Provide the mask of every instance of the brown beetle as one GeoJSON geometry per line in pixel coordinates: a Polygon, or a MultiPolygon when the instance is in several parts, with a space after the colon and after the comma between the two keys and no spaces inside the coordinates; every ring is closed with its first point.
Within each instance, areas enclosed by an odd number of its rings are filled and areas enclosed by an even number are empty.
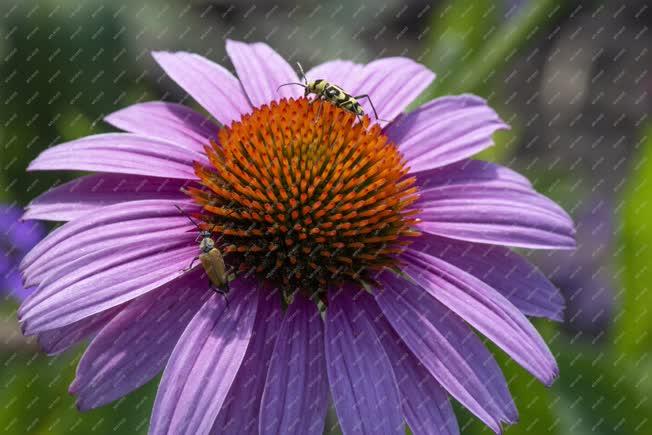
{"type": "Polygon", "coordinates": [[[196,240],[202,239],[199,244],[200,254],[191,261],[190,266],[186,270],[191,269],[195,261],[199,260],[203,266],[204,270],[216,292],[226,296],[229,292],[229,278],[223,256],[220,251],[216,246],[211,231],[202,230],[200,226],[185,212],[178,206],[174,206],[183,214],[197,227],[200,232],[196,240]]]}

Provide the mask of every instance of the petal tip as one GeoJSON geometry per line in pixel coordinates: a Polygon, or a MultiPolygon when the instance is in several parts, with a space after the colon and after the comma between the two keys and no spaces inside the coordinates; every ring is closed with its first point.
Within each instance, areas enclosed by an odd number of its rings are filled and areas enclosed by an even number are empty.
{"type": "Polygon", "coordinates": [[[75,406],[79,412],[86,412],[92,409],[93,408],[89,406],[82,401],[80,400],[78,400],[75,402],[75,406]]]}
{"type": "Polygon", "coordinates": [[[547,388],[551,388],[552,386],[559,376],[559,370],[558,366],[553,359],[551,366],[546,371],[540,378],[540,380],[547,388]]]}
{"type": "Polygon", "coordinates": [[[30,162],[26,168],[26,171],[32,171],[39,170],[38,163],[39,158],[37,155],[37,158],[36,158],[30,162]]]}
{"type": "MultiPolygon", "coordinates": [[[[68,393],[74,396],[78,395],[79,389],[79,382],[77,377],[75,377],[71,383],[68,388],[68,393]]],[[[78,399],[77,404],[79,404],[79,400],[78,399]]]]}
{"type": "Polygon", "coordinates": [[[173,57],[176,55],[184,54],[186,52],[159,51],[151,51],[150,53],[154,60],[165,69],[163,63],[167,63],[173,57]]]}
{"type": "Polygon", "coordinates": [[[245,42],[227,38],[225,42],[225,46],[227,50],[227,51],[231,48],[236,48],[236,49],[245,45],[249,45],[249,44],[245,42]]]}
{"type": "Polygon", "coordinates": [[[168,51],[151,51],[150,53],[153,58],[158,60],[161,56],[166,57],[164,56],[168,55],[172,53],[168,51]]]}
{"type": "MultiPolygon", "coordinates": [[[[560,245],[557,249],[564,250],[573,250],[577,249],[577,242],[573,236],[572,234],[569,234],[568,240],[561,244],[560,245]]],[[[573,232],[574,234],[574,229],[573,232]]]]}
{"type": "Polygon", "coordinates": [[[20,320],[19,327],[20,325],[21,332],[23,336],[29,336],[34,335],[31,331],[28,322],[24,320],[20,320]]]}
{"type": "MultiPolygon", "coordinates": [[[[31,208],[29,204],[25,209],[24,213],[22,215],[19,220],[22,222],[29,220],[40,220],[36,217],[34,217],[34,212],[31,208]]],[[[22,266],[22,261],[21,264],[22,266]]]]}

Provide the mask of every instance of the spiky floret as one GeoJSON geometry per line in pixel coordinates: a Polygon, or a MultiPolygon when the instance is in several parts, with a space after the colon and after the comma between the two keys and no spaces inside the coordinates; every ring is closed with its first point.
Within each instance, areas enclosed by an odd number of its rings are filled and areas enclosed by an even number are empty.
{"type": "Polygon", "coordinates": [[[409,237],[419,235],[413,229],[415,212],[406,210],[417,198],[415,179],[406,177],[408,169],[396,146],[389,142],[378,125],[369,126],[369,118],[357,123],[355,116],[329,103],[312,103],[302,98],[285,100],[260,107],[233,124],[220,130],[218,141],[205,148],[212,167],[194,164],[204,189],[189,189],[189,194],[205,209],[202,217],[213,231],[222,251],[239,273],[254,272],[279,286],[286,298],[298,290],[322,299],[328,286],[347,280],[363,281],[372,279],[373,271],[396,265],[396,256],[405,246],[409,237]]]}

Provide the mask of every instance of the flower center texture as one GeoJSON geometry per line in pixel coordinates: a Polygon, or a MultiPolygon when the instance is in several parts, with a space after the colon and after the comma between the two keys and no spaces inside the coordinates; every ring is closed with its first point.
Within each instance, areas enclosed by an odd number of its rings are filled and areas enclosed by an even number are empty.
{"type": "Polygon", "coordinates": [[[195,170],[204,188],[187,191],[203,209],[204,228],[212,232],[218,247],[236,274],[255,274],[281,291],[287,304],[298,290],[316,301],[326,302],[326,288],[344,282],[373,282],[374,272],[386,267],[397,267],[397,256],[418,232],[413,229],[417,211],[407,209],[418,197],[415,179],[407,177],[408,167],[396,146],[388,140],[378,125],[371,125],[366,116],[358,123],[355,115],[326,102],[311,103],[305,98],[277,101],[261,107],[219,132],[219,141],[205,147],[211,166],[195,163],[195,170]]]}

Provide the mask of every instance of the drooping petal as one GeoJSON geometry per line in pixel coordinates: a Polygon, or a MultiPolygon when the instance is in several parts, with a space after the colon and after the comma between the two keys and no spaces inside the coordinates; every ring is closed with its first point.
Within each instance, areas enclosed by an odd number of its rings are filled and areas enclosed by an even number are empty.
{"type": "Polygon", "coordinates": [[[354,291],[364,291],[354,288],[346,288],[330,292],[328,309],[326,319],[326,356],[328,377],[333,401],[342,430],[345,435],[358,434],[404,434],[404,426],[399,393],[391,365],[379,340],[371,320],[364,311],[357,310],[352,295],[354,291]]]}
{"type": "Polygon", "coordinates": [[[408,424],[414,433],[419,434],[446,435],[459,435],[459,430],[456,417],[449,402],[447,393],[407,347],[403,341],[392,328],[371,296],[363,293],[356,301],[357,305],[365,309],[374,323],[380,339],[392,365],[401,397],[403,413],[408,424]]]}
{"type": "Polygon", "coordinates": [[[216,138],[219,127],[209,120],[188,107],[179,104],[157,101],[135,104],[110,114],[104,118],[106,122],[126,132],[158,138],[183,146],[190,150],[202,153],[205,145],[208,145],[210,140],[216,138]]]}
{"type": "Polygon", "coordinates": [[[185,201],[188,197],[179,190],[192,184],[186,180],[113,174],[99,174],[81,177],[51,189],[35,198],[28,206],[22,219],[34,219],[60,221],[69,221],[78,218],[87,213],[98,210],[99,208],[123,202],[153,199],[185,201]]]}
{"type": "MultiPolygon", "coordinates": [[[[58,272],[70,262],[77,261],[80,257],[100,250],[111,256],[111,252],[116,252],[131,246],[145,246],[155,239],[166,240],[177,237],[181,233],[193,230],[186,222],[174,220],[177,218],[163,218],[152,228],[147,221],[138,220],[130,221],[130,232],[125,233],[124,223],[108,225],[101,231],[93,231],[80,233],[77,237],[66,240],[56,246],[55,250],[61,253],[57,256],[48,255],[47,259],[36,263],[24,271],[23,274],[26,284],[32,286],[40,286],[48,278],[55,274],[59,277],[63,276],[58,272]],[[115,233],[114,239],[109,237],[115,233]]],[[[86,262],[77,264],[85,266],[86,262]]]]}
{"type": "Polygon", "coordinates": [[[486,103],[483,99],[470,95],[461,95],[438,98],[403,116],[390,124],[386,130],[387,137],[395,143],[408,161],[412,172],[424,171],[458,161],[471,156],[493,144],[492,135],[495,131],[509,128],[486,103]]]}
{"type": "Polygon", "coordinates": [[[575,248],[574,230],[572,222],[568,217],[558,212],[553,202],[540,195],[527,192],[465,186],[451,186],[420,192],[423,196],[413,205],[420,210],[419,217],[421,221],[415,226],[422,231],[446,237],[476,242],[539,249],[571,249],[575,248]]]}
{"type": "Polygon", "coordinates": [[[207,162],[205,155],[160,139],[126,133],[110,133],[89,136],[52,147],[44,151],[28,166],[27,170],[71,170],[105,172],[191,180],[197,180],[193,167],[193,161],[207,162]]]}
{"type": "Polygon", "coordinates": [[[260,297],[252,337],[242,364],[225,400],[218,416],[213,425],[211,434],[236,433],[244,435],[258,435],[260,406],[271,357],[282,322],[283,314],[277,295],[272,293],[260,297]]]}
{"type": "Polygon", "coordinates": [[[534,191],[532,185],[526,177],[504,166],[481,160],[464,159],[454,163],[424,171],[413,173],[411,175],[416,177],[418,185],[423,189],[428,189],[435,188],[439,186],[458,185],[473,185],[488,186],[497,188],[520,189],[528,191],[534,191]]]}
{"type": "Polygon", "coordinates": [[[473,275],[486,283],[500,293],[525,314],[530,316],[543,317],[559,321],[563,320],[564,301],[563,297],[557,288],[533,265],[519,255],[504,247],[464,242],[426,234],[422,234],[409,248],[439,258],[473,275]]]}
{"type": "Polygon", "coordinates": [[[220,122],[224,125],[228,125],[250,111],[251,107],[240,82],[236,77],[223,67],[199,55],[185,52],[154,52],[151,54],[167,74],[204,108],[220,122]]]}
{"type": "Polygon", "coordinates": [[[183,333],[168,362],[161,381],[154,406],[149,431],[152,435],[168,434],[181,435],[186,434],[199,435],[208,434],[220,410],[244,358],[252,333],[256,312],[259,292],[252,287],[252,283],[244,280],[235,280],[232,285],[227,309],[223,296],[215,294],[202,306],[183,333]]]}
{"type": "Polygon", "coordinates": [[[46,331],[37,336],[38,343],[45,352],[49,355],[56,355],[65,351],[81,341],[93,335],[103,328],[114,317],[126,306],[122,305],[96,314],[60,328],[46,331]]]}
{"type": "MultiPolygon", "coordinates": [[[[353,96],[367,95],[371,98],[372,104],[366,97],[358,100],[363,107],[365,112],[372,120],[376,121],[371,103],[376,109],[379,118],[390,121],[395,118],[428,87],[435,77],[434,73],[424,66],[408,58],[400,57],[391,57],[377,60],[365,65],[360,72],[355,71],[357,80],[349,89],[343,88],[353,96]]],[[[387,123],[380,121],[381,126],[387,123]]]]}
{"type": "Polygon", "coordinates": [[[433,234],[483,243],[501,244],[532,248],[574,248],[574,230],[572,220],[564,210],[548,198],[536,192],[529,182],[508,169],[495,165],[467,160],[444,167],[416,174],[420,188],[420,197],[413,207],[422,211],[419,216],[422,221],[417,225],[420,229],[433,234]]]}
{"type": "Polygon", "coordinates": [[[31,250],[23,259],[20,266],[22,271],[44,256],[58,244],[82,232],[91,230],[111,224],[120,223],[125,223],[125,232],[128,232],[128,221],[140,219],[151,219],[180,216],[180,211],[174,206],[177,204],[189,213],[196,210],[191,208],[191,202],[187,199],[179,204],[175,201],[155,199],[120,203],[105,207],[100,214],[94,214],[65,224],[53,231],[31,250]]]}
{"type": "Polygon", "coordinates": [[[364,65],[355,63],[350,61],[338,60],[330,61],[318,65],[306,72],[307,81],[314,81],[320,79],[328,81],[339,86],[346,91],[352,89],[357,82],[359,76],[363,69],[364,65]]]}
{"type": "Polygon", "coordinates": [[[24,334],[30,335],[64,326],[126,302],[153,290],[182,275],[197,252],[197,246],[192,233],[182,234],[163,240],[141,241],[124,245],[121,250],[111,248],[95,251],[65,265],[54,271],[43,280],[38,289],[20,308],[19,317],[24,334]]]}
{"type": "Polygon", "coordinates": [[[500,422],[516,422],[517,413],[507,387],[503,374],[488,350],[462,320],[422,289],[410,282],[395,276],[388,271],[378,277],[381,287],[374,290],[375,298],[388,321],[407,346],[440,385],[495,432],[500,433],[500,422]]]}
{"type": "Polygon", "coordinates": [[[145,384],[163,369],[178,340],[192,318],[201,307],[211,293],[207,288],[203,271],[198,270],[170,282],[158,289],[132,302],[108,323],[93,340],[80,360],[75,378],[70,387],[70,392],[77,396],[77,407],[83,411],[99,407],[123,396],[145,384]]]}
{"type": "Polygon", "coordinates": [[[298,86],[288,86],[278,89],[280,85],[291,82],[298,82],[299,79],[294,69],[275,51],[265,43],[254,43],[250,44],[232,40],[226,40],[226,50],[236,70],[239,79],[253,107],[258,107],[283,98],[297,98],[303,94],[303,90],[298,86]]]}
{"type": "Polygon", "coordinates": [[[140,240],[156,240],[156,235],[170,237],[170,231],[183,233],[194,227],[179,211],[174,205],[178,205],[189,212],[197,209],[190,204],[188,198],[182,201],[160,200],[149,200],[120,203],[103,208],[101,213],[92,213],[65,224],[53,231],[29,252],[22,261],[20,266],[28,286],[37,285],[56,268],[70,261],[79,259],[81,256],[101,249],[118,247],[123,244],[140,240]]]}
{"type": "Polygon", "coordinates": [[[323,431],[327,407],[328,385],[325,364],[323,330],[323,322],[315,304],[299,295],[288,309],[280,329],[272,357],[262,398],[260,414],[259,434],[272,434],[321,435],[323,431]]]}
{"type": "Polygon", "coordinates": [[[517,362],[536,377],[547,385],[551,385],[558,372],[557,366],[553,356],[536,330],[522,313],[497,291],[471,275],[436,257],[415,250],[411,250],[403,256],[406,263],[402,270],[414,279],[422,288],[500,347],[517,362]]]}

